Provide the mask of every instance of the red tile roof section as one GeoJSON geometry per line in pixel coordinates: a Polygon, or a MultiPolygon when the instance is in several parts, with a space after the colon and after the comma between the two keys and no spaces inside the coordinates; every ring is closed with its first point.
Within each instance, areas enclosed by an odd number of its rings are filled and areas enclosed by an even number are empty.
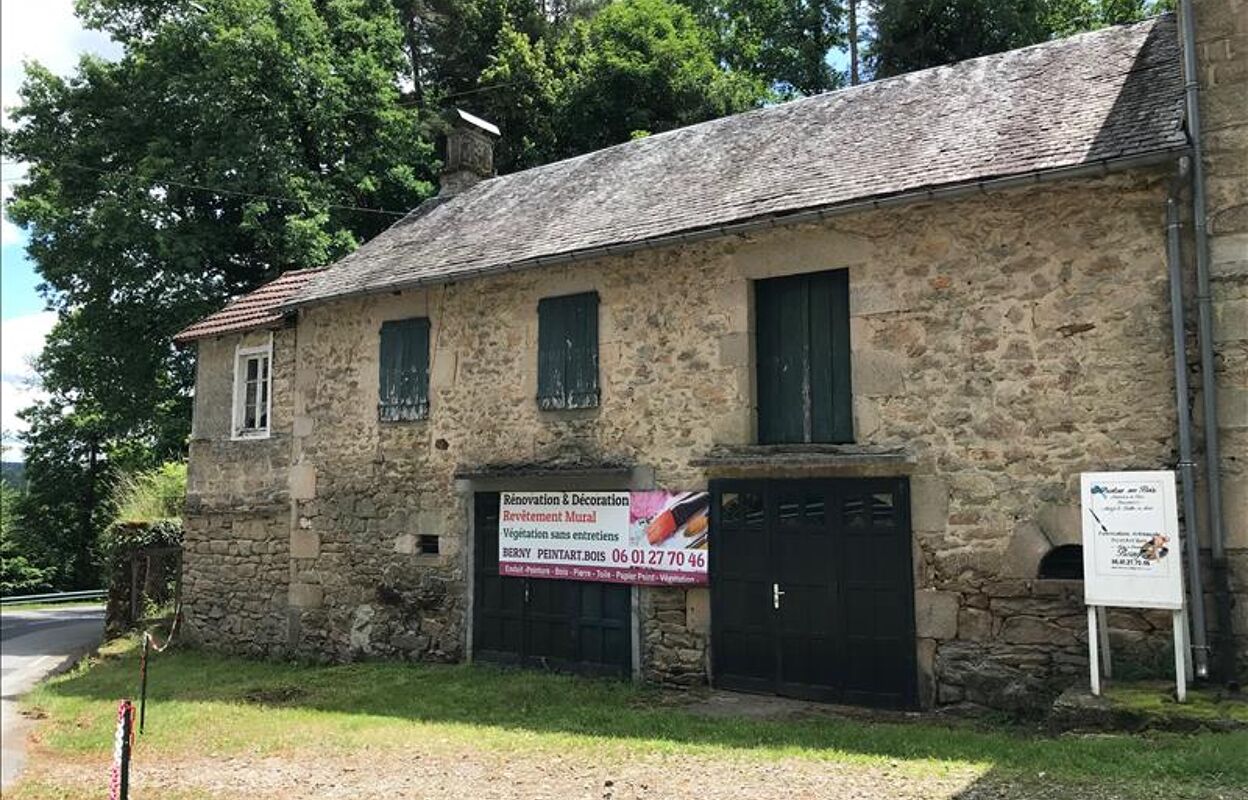
{"type": "Polygon", "coordinates": [[[175,344],[185,344],[208,337],[276,326],[282,321],[280,306],[323,269],[306,269],[285,272],[276,279],[246,294],[232,300],[222,309],[192,324],[172,337],[175,344]]]}

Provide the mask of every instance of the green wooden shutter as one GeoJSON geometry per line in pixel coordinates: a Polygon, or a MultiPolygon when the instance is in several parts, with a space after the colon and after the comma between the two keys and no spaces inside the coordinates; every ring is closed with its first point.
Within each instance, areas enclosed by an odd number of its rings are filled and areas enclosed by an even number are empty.
{"type": "Polygon", "coordinates": [[[384,322],[381,329],[379,363],[379,418],[383,421],[403,421],[423,419],[428,415],[429,348],[429,321],[426,317],[384,322]]]}
{"type": "Polygon", "coordinates": [[[598,362],[598,297],[595,292],[561,297],[542,299],[539,303],[538,368],[538,404],[544,410],[590,408],[599,405],[598,362]]]}
{"type": "Polygon", "coordinates": [[[840,270],[761,281],[756,284],[756,337],[759,440],[763,443],[846,442],[853,441],[851,393],[847,271],[840,270]]]}

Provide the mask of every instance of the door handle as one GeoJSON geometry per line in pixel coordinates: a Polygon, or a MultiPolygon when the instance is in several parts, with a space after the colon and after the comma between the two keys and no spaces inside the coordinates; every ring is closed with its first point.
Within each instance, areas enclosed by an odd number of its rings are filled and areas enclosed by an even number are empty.
{"type": "Polygon", "coordinates": [[[530,587],[526,579],[524,586],[524,602],[527,606],[530,600],[530,587]]]}
{"type": "Polygon", "coordinates": [[[778,583],[773,583],[773,606],[776,610],[780,608],[780,598],[786,593],[781,590],[778,583]]]}

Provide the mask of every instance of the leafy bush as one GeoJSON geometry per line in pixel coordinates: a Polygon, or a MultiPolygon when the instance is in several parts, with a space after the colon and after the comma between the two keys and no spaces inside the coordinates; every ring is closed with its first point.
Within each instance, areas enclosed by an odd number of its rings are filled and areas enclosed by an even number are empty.
{"type": "Polygon", "coordinates": [[[174,547],[181,545],[183,529],[180,519],[160,519],[147,522],[135,522],[119,521],[110,526],[105,532],[102,542],[102,548],[106,562],[114,562],[127,559],[131,553],[151,548],[174,547]]]}
{"type": "Polygon", "coordinates": [[[120,523],[149,522],[180,518],[185,502],[187,474],[186,464],[181,462],[167,462],[159,467],[123,477],[118,483],[114,495],[116,510],[115,522],[120,523]]]}

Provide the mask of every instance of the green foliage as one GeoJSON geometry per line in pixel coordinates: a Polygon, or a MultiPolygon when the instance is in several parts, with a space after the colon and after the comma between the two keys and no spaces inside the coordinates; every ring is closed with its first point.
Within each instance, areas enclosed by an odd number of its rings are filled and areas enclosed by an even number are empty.
{"type": "Polygon", "coordinates": [[[168,462],[156,468],[125,476],[120,479],[114,492],[115,520],[120,523],[142,523],[181,518],[185,501],[187,474],[187,465],[182,462],[168,462]]]}
{"type": "Polygon", "coordinates": [[[49,589],[54,575],[53,570],[36,566],[23,552],[16,535],[18,524],[17,507],[20,500],[20,492],[6,483],[0,482],[0,595],[6,596],[38,593],[49,589]]]}
{"type": "Polygon", "coordinates": [[[1017,48],[1108,25],[1134,21],[1173,7],[1172,0],[872,0],[870,4],[875,37],[867,50],[867,63],[877,78],[890,76],[1017,48]]]}
{"type": "Polygon", "coordinates": [[[1106,26],[1137,21],[1151,15],[1174,10],[1175,0],[1049,0],[1047,24],[1052,36],[1060,37],[1106,26]]]}
{"type": "Polygon", "coordinates": [[[184,454],[190,419],[191,355],[169,345],[173,332],[286,269],[326,264],[387,227],[396,217],[380,210],[406,211],[431,194],[437,165],[423,110],[404,104],[397,81],[406,67],[403,32],[389,0],[289,0],[226,0],[190,5],[169,0],[80,0],[77,10],[88,26],[109,32],[125,49],[117,63],[85,56],[67,79],[32,63],[0,143],[4,159],[29,162],[29,182],[16,185],[6,213],[31,234],[28,250],[44,282],[46,299],[61,315],[36,366],[48,398],[25,412],[29,494],[22,502],[24,552],[41,563],[55,563],[62,588],[80,588],[99,580],[94,541],[110,517],[104,498],[114,474],[150,467],[184,454]]]}
{"type": "Polygon", "coordinates": [[[714,36],[716,57],[735,71],[756,77],[785,97],[796,93],[808,95],[839,88],[843,77],[829,65],[828,56],[831,51],[847,45],[845,30],[846,2],[842,0],[682,0],[714,36]]]}
{"type": "Polygon", "coordinates": [[[565,86],[559,115],[562,150],[569,153],[587,152],[631,139],[632,132],[641,130],[658,133],[754,107],[766,96],[764,83],[744,73],[724,70],[716,59],[711,39],[690,11],[668,0],[616,0],[587,23],[578,23],[568,46],[572,69],[565,86]]]}
{"type": "Polygon", "coordinates": [[[875,35],[866,60],[876,77],[885,77],[1029,45],[1047,39],[1049,32],[1045,24],[1046,0],[873,0],[872,15],[875,35]]]}
{"type": "Polygon", "coordinates": [[[183,452],[189,416],[190,356],[169,347],[170,334],[239,293],[287,269],[328,263],[386,227],[396,217],[359,208],[407,210],[431,193],[435,159],[416,110],[402,106],[395,76],[403,69],[402,33],[386,0],[212,2],[192,13],[185,4],[139,0],[84,0],[78,7],[86,23],[111,33],[126,50],[116,63],[86,57],[67,80],[31,63],[2,146],[5,158],[30,162],[30,180],[16,186],[7,214],[30,232],[29,252],[46,284],[46,297],[62,314],[37,365],[51,404],[94,416],[104,442],[130,441],[151,449],[157,460],[183,452]]]}
{"type": "Polygon", "coordinates": [[[183,527],[180,519],[168,518],[136,522],[118,521],[107,528],[101,542],[101,549],[109,561],[119,565],[134,551],[157,547],[174,547],[182,545],[183,527]]]}
{"type": "Polygon", "coordinates": [[[68,408],[64,402],[55,398],[20,412],[31,426],[26,434],[25,465],[28,482],[26,491],[17,502],[16,508],[20,523],[13,537],[21,553],[33,563],[55,567],[55,588],[65,590],[99,588],[97,541],[99,531],[111,520],[107,501],[112,465],[106,454],[103,427],[98,414],[92,414],[85,403],[77,409],[68,408]]]}
{"type": "Polygon", "coordinates": [[[657,133],[755,107],[768,98],[767,81],[752,73],[727,67],[717,53],[716,40],[687,8],[669,0],[616,0],[589,17],[577,16],[545,27],[506,22],[499,30],[492,52],[467,105],[500,126],[504,134],[496,149],[496,163],[502,171],[522,169],[630,140],[638,132],[657,133]]]}
{"type": "Polygon", "coordinates": [[[511,171],[529,168],[554,160],[560,152],[555,117],[560,106],[565,77],[569,69],[564,45],[560,40],[535,39],[529,34],[508,24],[499,31],[489,63],[479,75],[479,88],[486,91],[467,100],[504,132],[495,149],[495,161],[501,171],[511,171]]]}

